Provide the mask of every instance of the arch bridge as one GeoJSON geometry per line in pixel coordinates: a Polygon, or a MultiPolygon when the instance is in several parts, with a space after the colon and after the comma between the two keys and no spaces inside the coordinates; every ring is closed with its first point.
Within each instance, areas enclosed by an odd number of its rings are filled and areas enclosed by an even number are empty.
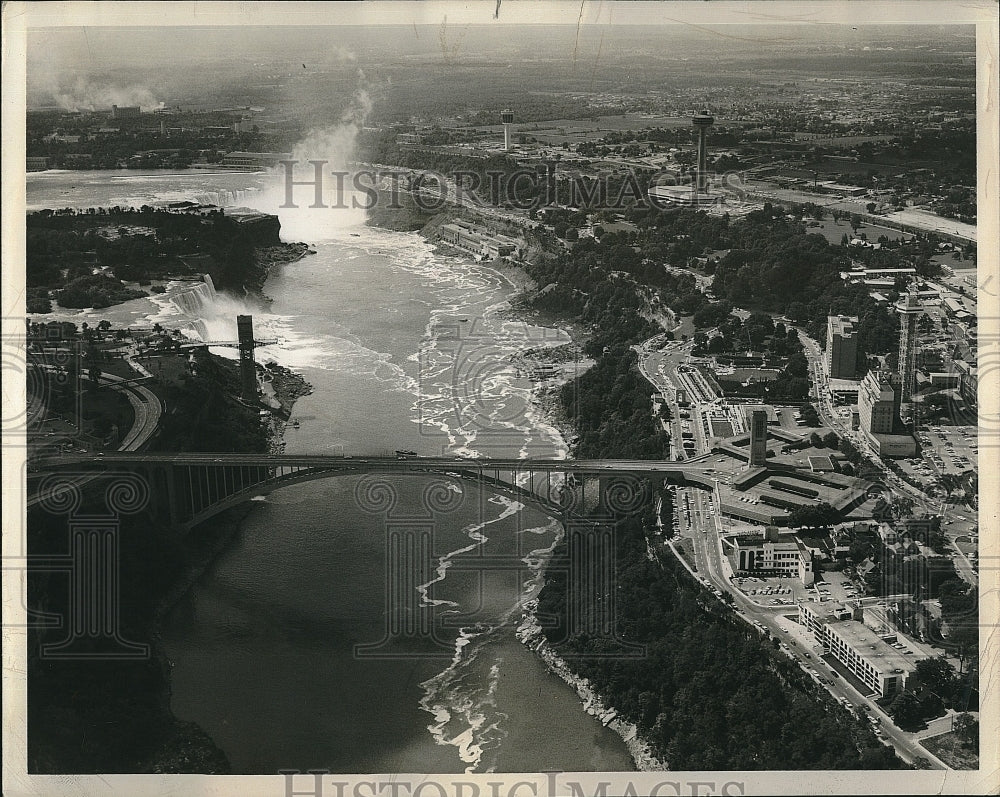
{"type": "Polygon", "coordinates": [[[716,472],[707,463],[696,461],[633,460],[476,459],[453,457],[290,455],[214,453],[157,454],[143,453],[111,453],[103,455],[70,455],[47,458],[34,463],[28,474],[28,506],[60,504],[52,499],[59,491],[82,491],[125,472],[138,476],[139,490],[147,490],[149,506],[185,533],[226,509],[293,484],[331,477],[374,474],[418,477],[441,476],[527,501],[556,517],[566,518],[605,509],[604,515],[619,516],[638,511],[647,502],[651,485],[664,483],[714,489],[716,472]]]}

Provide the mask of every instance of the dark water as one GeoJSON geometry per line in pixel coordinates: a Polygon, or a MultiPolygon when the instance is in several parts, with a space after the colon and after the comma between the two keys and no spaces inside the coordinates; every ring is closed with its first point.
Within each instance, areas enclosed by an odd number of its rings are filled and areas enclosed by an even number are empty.
{"type": "MultiPolygon", "coordinates": [[[[624,742],[584,712],[575,694],[513,636],[519,603],[537,587],[539,555],[556,543],[560,527],[539,511],[446,478],[396,477],[382,487],[396,496],[390,511],[379,511],[366,499],[371,483],[354,476],[286,487],[256,504],[237,538],[166,618],[163,640],[172,669],[172,708],[178,717],[200,723],[227,754],[237,773],[274,773],[281,769],[323,768],[344,772],[458,772],[632,769],[624,742]],[[405,600],[436,606],[438,644],[432,657],[400,657],[428,646],[393,647],[394,658],[359,658],[354,648],[379,643],[397,604],[387,594],[387,530],[432,528],[432,569],[420,583],[405,585],[405,600]],[[460,571],[457,562],[484,553],[525,560],[521,570],[460,571]],[[429,513],[425,488],[439,481],[450,511],[429,513]]],[[[531,386],[508,361],[520,349],[567,342],[565,333],[505,319],[510,286],[488,269],[437,253],[417,235],[364,228],[356,217],[321,211],[303,217],[282,215],[283,238],[312,243],[318,253],[275,270],[264,290],[274,301],[265,313],[254,309],[256,335],[279,340],[258,353],[301,371],[316,390],[295,405],[300,427],[286,430],[287,452],[371,454],[403,448],[426,454],[561,457],[566,443],[528,403],[531,386]]],[[[160,322],[235,336],[235,313],[247,311],[239,302],[205,292],[174,302],[175,288],[156,303],[160,322]]],[[[205,187],[206,176],[192,176],[189,185],[170,183],[170,192],[272,207],[267,192],[244,191],[238,184],[205,187]]],[[[40,187],[29,185],[29,204],[41,206],[63,190],[52,175],[40,187]]],[[[157,190],[154,183],[128,181],[130,195],[147,197],[157,190]]],[[[94,179],[92,193],[114,203],[115,189],[94,179]]],[[[246,177],[248,188],[258,188],[261,177],[246,177]]]]}

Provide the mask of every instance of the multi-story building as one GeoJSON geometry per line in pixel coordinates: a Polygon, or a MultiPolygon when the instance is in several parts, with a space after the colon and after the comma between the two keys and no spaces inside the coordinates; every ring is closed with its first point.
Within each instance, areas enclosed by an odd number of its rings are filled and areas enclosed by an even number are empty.
{"type": "Polygon", "coordinates": [[[804,602],[799,605],[799,622],[812,631],[818,642],[868,688],[881,697],[893,695],[904,688],[907,678],[916,668],[917,654],[900,644],[895,633],[885,628],[880,633],[861,622],[862,609],[853,609],[837,604],[827,607],[814,603],[804,602]]]}
{"type": "Polygon", "coordinates": [[[897,457],[912,457],[916,452],[916,442],[910,434],[893,434],[899,416],[900,376],[883,370],[870,370],[861,383],[858,398],[859,429],[876,449],[880,456],[897,457]]]}
{"type": "Polygon", "coordinates": [[[859,321],[858,317],[840,315],[829,315],[828,319],[826,349],[825,355],[828,375],[831,379],[854,379],[857,374],[858,328],[859,321]]]}
{"type": "Polygon", "coordinates": [[[291,153],[255,152],[232,151],[224,156],[221,163],[222,166],[243,168],[262,169],[272,168],[282,161],[293,159],[291,153]]]}
{"type": "Polygon", "coordinates": [[[806,585],[813,584],[814,576],[812,554],[798,538],[794,537],[781,541],[776,527],[768,526],[762,535],[736,536],[731,543],[731,552],[734,570],[762,574],[777,574],[797,577],[806,585]]]}
{"type": "Polygon", "coordinates": [[[137,106],[122,106],[112,105],[112,119],[118,120],[137,119],[141,117],[141,109],[137,106]]]}
{"type": "Polygon", "coordinates": [[[955,360],[955,367],[958,374],[960,394],[970,407],[976,407],[978,403],[978,369],[976,364],[971,364],[962,360],[955,360]]]}
{"type": "Polygon", "coordinates": [[[885,371],[870,370],[862,381],[858,398],[858,406],[861,430],[870,434],[892,434],[895,418],[895,395],[890,375],[885,371]]]}
{"type": "Polygon", "coordinates": [[[441,239],[453,245],[469,252],[481,259],[494,259],[518,254],[518,241],[502,235],[491,233],[476,227],[460,219],[448,223],[440,226],[439,233],[441,239]]]}
{"type": "Polygon", "coordinates": [[[768,415],[764,409],[752,409],[750,413],[750,430],[748,467],[757,467],[767,464],[768,415]]]}

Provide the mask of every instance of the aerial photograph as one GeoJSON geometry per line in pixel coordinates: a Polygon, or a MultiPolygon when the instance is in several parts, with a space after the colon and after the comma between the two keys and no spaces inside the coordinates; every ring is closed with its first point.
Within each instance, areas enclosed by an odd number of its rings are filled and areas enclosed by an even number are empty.
{"type": "Polygon", "coordinates": [[[818,793],[997,793],[995,617],[996,569],[980,571],[980,443],[983,447],[984,560],[996,538],[995,387],[979,389],[980,357],[997,346],[997,241],[978,247],[982,202],[982,100],[984,36],[996,43],[997,4],[938,4],[937,16],[790,23],[747,17],[719,23],[698,4],[699,23],[673,24],[656,13],[675,3],[538,4],[488,3],[268,4],[177,4],[34,4],[20,23],[23,114],[4,138],[5,186],[24,189],[4,210],[4,367],[20,384],[4,396],[4,685],[4,794],[236,794],[445,797],[818,793]],[[979,352],[979,300],[987,320],[979,352]]]}

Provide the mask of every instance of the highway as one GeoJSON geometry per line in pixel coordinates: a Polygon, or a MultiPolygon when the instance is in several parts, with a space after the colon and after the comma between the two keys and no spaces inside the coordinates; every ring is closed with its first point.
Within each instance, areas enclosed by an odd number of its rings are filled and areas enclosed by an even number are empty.
{"type": "MultiPolygon", "coordinates": [[[[121,440],[118,451],[120,456],[137,455],[157,432],[163,408],[159,399],[152,391],[141,385],[132,383],[122,384],[131,381],[109,374],[101,374],[100,381],[104,385],[123,392],[133,408],[134,417],[132,427],[121,440]]],[[[85,455],[66,455],[31,459],[28,464],[29,471],[35,473],[45,468],[54,459],[75,459],[79,462],[89,460],[104,461],[115,454],[98,453],[85,455]]],[[[97,478],[99,474],[91,475],[81,474],[73,477],[71,481],[79,487],[97,478]]],[[[43,498],[37,491],[27,497],[26,505],[30,508],[36,506],[43,498]]]]}
{"type": "Polygon", "coordinates": [[[114,383],[127,381],[118,376],[103,374],[102,381],[123,392],[129,401],[134,411],[134,419],[132,427],[122,439],[118,450],[124,452],[132,452],[141,450],[157,431],[162,411],[161,403],[156,394],[141,384],[118,385],[114,383]]]}

